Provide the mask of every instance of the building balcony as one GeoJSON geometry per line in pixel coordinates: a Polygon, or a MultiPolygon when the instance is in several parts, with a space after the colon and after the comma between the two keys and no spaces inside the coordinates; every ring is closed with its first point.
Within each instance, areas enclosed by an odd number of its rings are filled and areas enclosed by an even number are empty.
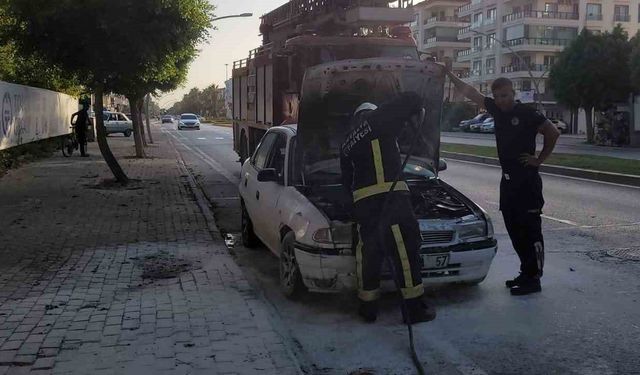
{"type": "Polygon", "coordinates": [[[514,65],[502,66],[501,71],[502,75],[506,77],[511,79],[520,78],[531,78],[532,76],[535,78],[542,78],[549,75],[547,74],[551,68],[551,66],[540,64],[532,64],[528,66],[523,64],[519,65],[514,65]]]}
{"type": "Polygon", "coordinates": [[[470,61],[472,57],[473,57],[481,52],[483,48],[479,46],[474,46],[472,48],[460,51],[457,55],[456,58],[457,61],[460,62],[470,61]]]}
{"type": "Polygon", "coordinates": [[[422,41],[424,42],[422,48],[426,50],[427,49],[438,47],[443,47],[460,48],[468,46],[468,42],[463,42],[454,37],[429,37],[431,38],[426,38],[422,41]]]}
{"type": "Polygon", "coordinates": [[[468,21],[462,18],[454,16],[439,16],[435,17],[432,17],[424,21],[424,28],[429,29],[435,27],[448,27],[457,28],[464,27],[468,25],[468,21]]]}
{"type": "Polygon", "coordinates": [[[586,19],[588,21],[602,21],[603,19],[603,15],[601,14],[587,14],[586,19]]]}
{"type": "MultiPolygon", "coordinates": [[[[571,43],[573,39],[564,39],[542,38],[520,38],[516,39],[508,40],[504,43],[515,51],[548,52],[560,52],[571,43]]],[[[503,53],[510,53],[509,49],[507,48],[503,49],[503,53]]]]}
{"type": "Polygon", "coordinates": [[[529,11],[524,11],[510,14],[503,16],[503,22],[507,23],[512,21],[526,18],[547,19],[575,20],[579,20],[579,14],[575,13],[565,12],[558,12],[536,11],[533,10],[529,11]]]}
{"type": "Polygon", "coordinates": [[[471,2],[458,8],[458,15],[462,17],[467,16],[471,14],[475,11],[479,9],[482,9],[483,5],[482,0],[472,0],[471,2]]]}
{"type": "Polygon", "coordinates": [[[615,14],[614,17],[614,21],[617,22],[630,22],[630,15],[628,14],[615,14]]]}

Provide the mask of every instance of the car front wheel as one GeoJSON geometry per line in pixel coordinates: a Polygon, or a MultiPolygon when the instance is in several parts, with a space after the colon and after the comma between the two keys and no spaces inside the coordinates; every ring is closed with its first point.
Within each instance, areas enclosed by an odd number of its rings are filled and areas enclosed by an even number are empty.
{"type": "Polygon", "coordinates": [[[132,135],[132,131],[131,130],[127,130],[124,132],[124,136],[126,137],[130,137],[132,135]]]}
{"type": "Polygon", "coordinates": [[[244,247],[251,248],[255,248],[260,243],[254,231],[252,222],[243,203],[242,205],[241,223],[242,233],[242,242],[244,247]]]}
{"type": "Polygon", "coordinates": [[[280,264],[280,287],[287,298],[293,299],[297,299],[305,292],[306,288],[303,282],[299,267],[295,255],[294,247],[295,239],[295,234],[292,232],[288,232],[284,237],[281,243],[280,264]]]}

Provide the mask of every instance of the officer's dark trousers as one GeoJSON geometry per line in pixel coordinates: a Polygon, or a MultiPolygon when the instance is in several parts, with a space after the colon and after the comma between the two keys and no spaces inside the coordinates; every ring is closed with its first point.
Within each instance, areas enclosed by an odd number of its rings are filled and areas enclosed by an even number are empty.
{"type": "Polygon", "coordinates": [[[86,153],[86,142],[87,144],[86,130],[82,130],[78,129],[76,131],[76,138],[80,148],[81,155],[85,155],[86,153]]]}
{"type": "Polygon", "coordinates": [[[542,195],[542,182],[539,175],[535,172],[522,177],[510,175],[510,179],[503,178],[501,184],[501,193],[500,206],[506,227],[514,248],[520,259],[521,265],[520,270],[524,275],[532,277],[541,277],[543,273],[544,261],[544,241],[541,226],[541,215],[544,202],[542,195]]]}
{"type": "Polygon", "coordinates": [[[382,212],[386,194],[381,194],[361,200],[355,203],[355,214],[359,229],[359,240],[356,250],[356,254],[358,285],[358,296],[363,301],[373,301],[379,298],[380,292],[380,280],[382,264],[386,256],[390,257],[395,268],[403,297],[407,299],[421,297],[424,292],[420,271],[422,262],[419,257],[420,231],[418,223],[413,213],[412,205],[408,193],[402,192],[394,192],[385,212],[382,212]]]}

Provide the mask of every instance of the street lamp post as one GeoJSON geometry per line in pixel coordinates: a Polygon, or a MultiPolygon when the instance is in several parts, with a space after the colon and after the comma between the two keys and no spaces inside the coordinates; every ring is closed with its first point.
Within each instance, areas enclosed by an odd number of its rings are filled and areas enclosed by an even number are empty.
{"type": "Polygon", "coordinates": [[[542,79],[547,72],[547,71],[543,72],[539,78],[535,78],[532,71],[528,63],[527,65],[521,55],[514,50],[507,44],[501,40],[494,37],[485,33],[475,30],[471,30],[473,33],[486,36],[488,38],[490,38],[499,43],[506,48],[517,57],[521,64],[521,65],[525,66],[534,85],[538,100],[536,102],[539,111],[542,109],[541,95],[539,87],[539,79],[542,79]]]}
{"type": "Polygon", "coordinates": [[[243,14],[231,15],[214,18],[210,21],[216,21],[229,18],[234,18],[247,17],[251,17],[254,15],[251,13],[241,13],[243,14]]]}

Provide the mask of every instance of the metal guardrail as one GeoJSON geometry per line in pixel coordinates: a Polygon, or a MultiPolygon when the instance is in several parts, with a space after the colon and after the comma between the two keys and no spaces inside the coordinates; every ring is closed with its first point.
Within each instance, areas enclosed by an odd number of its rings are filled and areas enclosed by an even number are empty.
{"type": "Polygon", "coordinates": [[[504,66],[501,68],[501,72],[504,73],[518,72],[525,71],[529,71],[544,72],[552,68],[548,65],[540,64],[532,64],[528,66],[524,65],[512,65],[504,66]]]}
{"type": "Polygon", "coordinates": [[[560,46],[568,46],[572,41],[572,39],[565,39],[543,38],[516,38],[518,39],[507,40],[505,43],[510,47],[525,45],[537,45],[560,46]]]}
{"type": "Polygon", "coordinates": [[[629,14],[623,15],[625,14],[615,14],[614,17],[614,21],[619,22],[630,22],[630,16],[629,14]]]}
{"type": "Polygon", "coordinates": [[[469,26],[464,27],[458,30],[458,35],[461,35],[470,32],[472,28],[470,24],[469,26]]]}
{"type": "Polygon", "coordinates": [[[455,16],[436,16],[428,19],[424,21],[424,25],[426,25],[438,22],[467,22],[462,18],[455,16]]]}
{"type": "Polygon", "coordinates": [[[541,11],[531,10],[529,11],[524,11],[513,13],[503,16],[503,22],[508,22],[526,18],[552,19],[571,20],[578,20],[580,15],[576,13],[566,12],[557,12],[541,11]]]}

